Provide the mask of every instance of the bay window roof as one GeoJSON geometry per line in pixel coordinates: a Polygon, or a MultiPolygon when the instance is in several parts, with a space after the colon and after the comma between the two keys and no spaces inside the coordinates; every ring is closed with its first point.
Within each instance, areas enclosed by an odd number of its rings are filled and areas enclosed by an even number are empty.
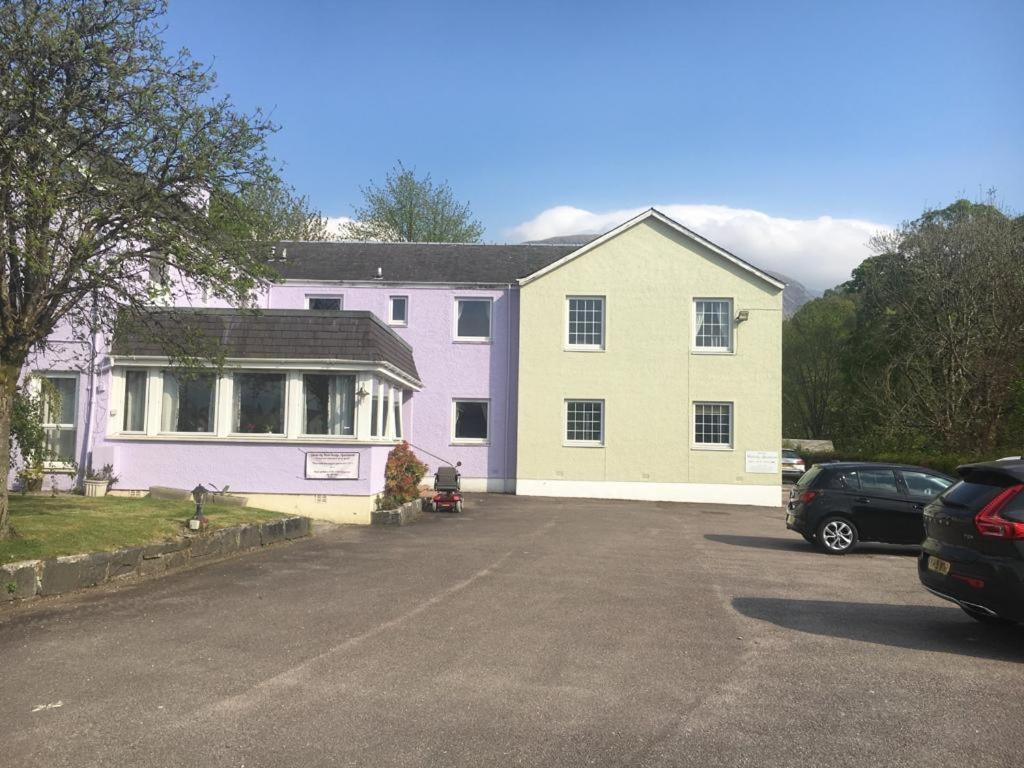
{"type": "Polygon", "coordinates": [[[247,310],[229,309],[169,308],[152,312],[133,322],[123,322],[113,341],[111,354],[115,356],[158,357],[167,354],[158,339],[173,336],[216,344],[225,358],[233,360],[329,360],[361,362],[392,367],[418,382],[419,378],[411,346],[397,335],[388,325],[368,311],[327,311],[280,309],[247,310]]]}

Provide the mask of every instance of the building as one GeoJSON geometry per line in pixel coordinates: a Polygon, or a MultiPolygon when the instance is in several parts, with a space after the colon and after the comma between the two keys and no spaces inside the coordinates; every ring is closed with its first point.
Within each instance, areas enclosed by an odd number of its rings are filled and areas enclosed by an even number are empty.
{"type": "Polygon", "coordinates": [[[126,331],[109,341],[97,336],[85,344],[59,331],[32,362],[33,374],[50,378],[62,393],[61,414],[47,414],[45,426],[60,454],[78,462],[48,466],[49,482],[69,488],[85,466],[114,465],[118,493],[143,494],[152,486],[190,487],[200,482],[246,495],[254,505],[344,522],[368,522],[374,497],[381,491],[387,452],[402,438],[431,466],[460,460],[465,491],[778,504],[779,490],[782,284],[652,209],[586,245],[482,245],[378,243],[280,243],[271,259],[279,277],[260,298],[261,313],[212,305],[172,282],[157,322],[213,344],[225,358],[220,371],[186,377],[143,334],[126,331]]]}

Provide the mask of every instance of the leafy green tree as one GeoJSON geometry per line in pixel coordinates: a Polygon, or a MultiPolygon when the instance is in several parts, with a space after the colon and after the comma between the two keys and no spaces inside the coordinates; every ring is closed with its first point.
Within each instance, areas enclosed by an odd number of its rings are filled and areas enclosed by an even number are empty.
{"type": "Polygon", "coordinates": [[[1006,424],[1017,409],[1024,356],[1024,220],[1012,218],[996,206],[959,200],[946,208],[929,212],[872,242],[875,254],[857,268],[847,288],[858,293],[859,307],[848,358],[858,397],[868,410],[865,422],[891,447],[978,451],[989,451],[1007,439],[1006,424]]]}
{"type": "MultiPolygon", "coordinates": [[[[236,237],[206,211],[206,196],[240,195],[267,178],[266,136],[273,128],[261,114],[240,114],[227,99],[214,95],[214,75],[186,52],[166,53],[158,27],[166,4],[160,0],[9,0],[0,5],[0,481],[0,538],[9,535],[7,487],[12,411],[16,388],[28,356],[61,324],[85,338],[98,331],[111,331],[118,315],[127,310],[144,319],[158,290],[148,280],[155,260],[187,284],[235,304],[246,304],[268,274],[262,255],[249,242],[236,237]]],[[[181,339],[167,338],[169,350],[181,339]]]]}
{"type": "Polygon", "coordinates": [[[811,301],[801,307],[783,326],[783,420],[785,436],[836,440],[842,432],[849,405],[849,391],[845,354],[855,323],[856,304],[850,294],[831,292],[825,296],[811,301]]]}
{"type": "Polygon", "coordinates": [[[483,232],[483,225],[474,218],[468,204],[458,202],[446,181],[436,185],[429,174],[418,178],[414,170],[405,168],[400,161],[387,175],[383,186],[372,183],[363,189],[364,204],[354,210],[355,221],[345,226],[344,237],[361,240],[470,243],[479,242],[483,232]]]}
{"type": "Polygon", "coordinates": [[[329,230],[327,220],[320,211],[313,207],[307,196],[300,194],[276,175],[268,171],[253,183],[245,184],[236,194],[223,190],[212,196],[210,202],[210,217],[234,238],[265,243],[283,241],[326,241],[338,235],[329,230]]]}

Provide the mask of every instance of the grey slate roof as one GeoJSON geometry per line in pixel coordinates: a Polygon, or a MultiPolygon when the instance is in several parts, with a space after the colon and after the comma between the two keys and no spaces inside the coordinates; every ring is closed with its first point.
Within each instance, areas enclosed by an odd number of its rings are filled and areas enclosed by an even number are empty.
{"type": "Polygon", "coordinates": [[[302,280],[374,281],[380,267],[383,282],[448,284],[457,283],[484,284],[512,284],[578,249],[578,245],[513,244],[499,245],[434,243],[310,242],[282,242],[275,245],[275,257],[269,263],[284,279],[302,280]]]}
{"type": "MultiPolygon", "coordinates": [[[[323,360],[344,360],[391,365],[419,382],[412,348],[391,329],[372,313],[365,311],[329,311],[265,309],[258,312],[230,309],[169,308],[152,314],[150,322],[157,328],[172,332],[178,337],[195,334],[218,344],[225,357],[238,359],[323,360]]],[[[115,336],[112,347],[112,355],[162,356],[167,353],[153,337],[159,334],[125,324],[115,336]]]]}

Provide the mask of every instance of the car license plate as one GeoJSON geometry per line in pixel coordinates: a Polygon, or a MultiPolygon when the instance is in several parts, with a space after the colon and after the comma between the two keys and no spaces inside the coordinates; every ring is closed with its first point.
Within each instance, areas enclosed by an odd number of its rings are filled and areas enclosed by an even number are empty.
{"type": "Polygon", "coordinates": [[[927,566],[929,570],[936,572],[942,575],[948,575],[951,569],[951,565],[949,562],[934,556],[929,556],[927,562],[927,566]]]}
{"type": "Polygon", "coordinates": [[[795,523],[795,519],[796,519],[794,514],[787,514],[786,520],[787,524],[791,524],[795,523]]]}

